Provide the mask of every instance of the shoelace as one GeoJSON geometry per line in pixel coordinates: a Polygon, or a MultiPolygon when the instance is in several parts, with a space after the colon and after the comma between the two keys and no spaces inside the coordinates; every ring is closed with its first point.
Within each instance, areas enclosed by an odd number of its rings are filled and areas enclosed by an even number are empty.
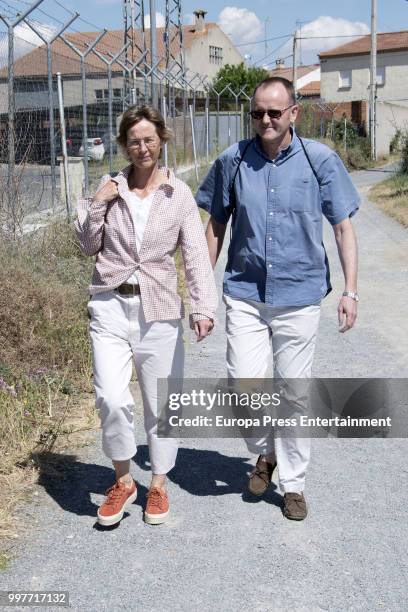
{"type": "Polygon", "coordinates": [[[150,505],[154,508],[159,508],[160,510],[160,506],[161,500],[165,498],[165,495],[157,489],[152,489],[152,490],[148,492],[147,497],[149,500],[150,505]]]}
{"type": "Polygon", "coordinates": [[[119,481],[110,487],[106,492],[107,498],[105,501],[105,505],[114,505],[115,502],[120,498],[123,493],[123,489],[125,489],[126,488],[124,484],[119,481]]]}
{"type": "Polygon", "coordinates": [[[287,500],[288,501],[296,503],[297,505],[302,504],[304,504],[304,498],[301,496],[298,497],[295,493],[296,497],[292,494],[288,494],[286,498],[287,500]]]}

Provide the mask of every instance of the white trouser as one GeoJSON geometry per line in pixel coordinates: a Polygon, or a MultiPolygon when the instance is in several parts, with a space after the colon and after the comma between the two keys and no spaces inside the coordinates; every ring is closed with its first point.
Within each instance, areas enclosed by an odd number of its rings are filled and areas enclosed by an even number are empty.
{"type": "MultiPolygon", "coordinates": [[[[227,353],[227,369],[229,378],[265,378],[272,342],[274,376],[285,379],[290,378],[310,378],[320,314],[320,305],[313,305],[305,307],[276,308],[254,301],[233,299],[224,294],[226,307],[227,353]]],[[[274,436],[273,427],[269,436],[259,439],[245,439],[249,451],[259,454],[275,453],[278,466],[280,488],[285,492],[301,492],[304,488],[306,470],[310,457],[310,439],[298,437],[284,437],[274,436]]]]}
{"type": "Polygon", "coordinates": [[[114,461],[127,460],[135,455],[136,447],[134,436],[134,402],[129,388],[132,372],[132,356],[135,364],[138,381],[142,394],[144,413],[144,423],[149,449],[151,466],[153,474],[166,474],[175,464],[178,446],[176,439],[157,438],[157,417],[159,409],[157,399],[157,378],[183,378],[184,348],[182,336],[182,325],[180,320],[146,322],[144,316],[139,296],[122,296],[112,290],[93,296],[88,306],[91,317],[90,332],[93,356],[94,384],[96,399],[102,426],[102,447],[105,454],[114,461]]]}

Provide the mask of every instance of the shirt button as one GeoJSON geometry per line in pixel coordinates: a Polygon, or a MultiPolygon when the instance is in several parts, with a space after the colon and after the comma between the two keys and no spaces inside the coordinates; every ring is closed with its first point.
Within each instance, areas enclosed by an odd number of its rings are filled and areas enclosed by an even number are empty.
{"type": "Polygon", "coordinates": [[[272,212],[270,212],[269,215],[271,216],[275,213],[272,212]]]}
{"type": "Polygon", "coordinates": [[[272,188],[270,191],[273,193],[275,190],[272,188]]]}
{"type": "Polygon", "coordinates": [[[272,264],[268,264],[268,268],[271,268],[272,266],[272,264]]]}
{"type": "Polygon", "coordinates": [[[269,236],[268,240],[272,240],[272,238],[273,237],[269,236]]]}

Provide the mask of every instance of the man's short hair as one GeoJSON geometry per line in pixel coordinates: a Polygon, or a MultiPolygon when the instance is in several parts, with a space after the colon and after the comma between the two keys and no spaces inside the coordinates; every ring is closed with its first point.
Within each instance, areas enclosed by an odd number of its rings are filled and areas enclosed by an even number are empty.
{"type": "Polygon", "coordinates": [[[259,83],[256,86],[253,93],[253,98],[260,87],[265,87],[271,85],[275,83],[281,83],[287,91],[289,97],[292,104],[296,104],[297,103],[295,91],[292,82],[287,79],[283,77],[275,76],[271,76],[273,77],[268,77],[264,79],[259,83]]]}

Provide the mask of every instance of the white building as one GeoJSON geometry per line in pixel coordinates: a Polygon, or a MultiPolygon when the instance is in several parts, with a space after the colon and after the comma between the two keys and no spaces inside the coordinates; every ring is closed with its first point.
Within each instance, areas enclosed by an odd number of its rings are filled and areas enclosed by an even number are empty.
{"type": "MultiPolygon", "coordinates": [[[[377,154],[388,154],[390,143],[397,130],[408,126],[408,31],[397,32],[383,33],[377,35],[377,115],[376,119],[377,129],[377,154]]],[[[320,54],[321,68],[321,96],[326,102],[337,103],[363,101],[368,109],[370,73],[370,34],[356,40],[320,54]]]]}
{"type": "MultiPolygon", "coordinates": [[[[205,11],[197,9],[195,24],[183,26],[184,58],[188,81],[197,73],[211,81],[224,64],[240,64],[244,60],[230,39],[217,24],[205,22],[205,11]]],[[[46,46],[42,45],[14,62],[14,69],[16,110],[29,109],[48,109],[47,55],[46,46]]],[[[54,77],[55,101],[56,105],[56,73],[61,72],[64,86],[64,106],[78,106],[82,104],[80,57],[61,40],[57,39],[52,46],[52,70],[54,77]]],[[[86,60],[87,100],[89,104],[107,101],[107,66],[91,51],[86,60]]],[[[96,46],[96,50],[109,59],[109,54],[116,54],[124,45],[124,34],[121,29],[107,32],[96,46]]],[[[86,50],[89,43],[97,38],[99,32],[66,33],[66,38],[82,52],[86,50]]],[[[123,68],[116,62],[112,68],[113,99],[121,100],[123,88],[123,68]]],[[[0,113],[6,113],[8,108],[7,93],[7,67],[0,71],[0,113]]],[[[157,55],[162,58],[159,68],[165,68],[164,28],[157,28],[157,55]]],[[[143,79],[138,76],[137,81],[138,88],[143,94],[143,79]]],[[[141,47],[141,32],[135,31],[136,43],[141,47]]],[[[146,30],[147,47],[150,47],[150,31],[146,30]]],[[[177,47],[174,42],[173,51],[177,55],[177,47]]],[[[146,62],[150,65],[150,54],[148,53],[146,62]]],[[[137,61],[137,54],[133,59],[137,61]]]]}

